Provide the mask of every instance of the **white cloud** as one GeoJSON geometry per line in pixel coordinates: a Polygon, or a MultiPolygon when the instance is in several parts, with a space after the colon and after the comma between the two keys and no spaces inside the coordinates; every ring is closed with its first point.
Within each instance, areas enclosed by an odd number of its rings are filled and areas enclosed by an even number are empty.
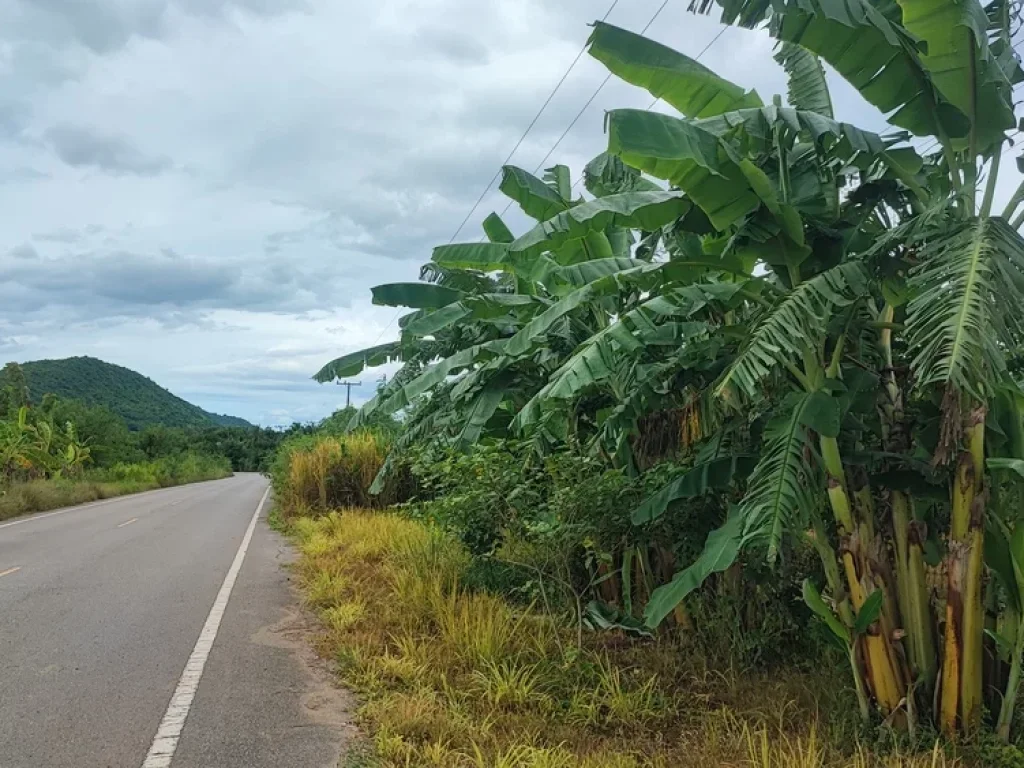
{"type": "MultiPolygon", "coordinates": [[[[89,354],[136,369],[203,407],[269,423],[323,416],[344,399],[337,388],[316,386],[308,377],[333,356],[393,335],[393,310],[370,305],[368,287],[379,282],[414,279],[434,244],[447,241],[589,34],[586,24],[605,13],[607,2],[523,0],[384,0],[370,4],[325,0],[0,0],[0,203],[5,225],[0,231],[0,350],[6,360],[89,354]]],[[[709,67],[769,98],[786,87],[765,34],[730,28],[702,59],[709,67]]],[[[602,66],[585,55],[512,160],[532,171],[606,74],[602,66]]],[[[646,93],[612,79],[552,157],[577,171],[604,146],[602,110],[651,103],[646,93]]],[[[648,34],[694,56],[720,29],[715,20],[687,14],[683,3],[670,3],[648,34]]],[[[837,81],[834,94],[841,118],[877,130],[885,121],[848,86],[837,81]]],[[[609,21],[639,31],[662,1],[639,0],[618,5],[609,21]]],[[[482,218],[507,202],[493,190],[470,219],[462,237],[476,238],[482,218]]],[[[512,210],[508,222],[520,230],[526,223],[512,210]]]]}

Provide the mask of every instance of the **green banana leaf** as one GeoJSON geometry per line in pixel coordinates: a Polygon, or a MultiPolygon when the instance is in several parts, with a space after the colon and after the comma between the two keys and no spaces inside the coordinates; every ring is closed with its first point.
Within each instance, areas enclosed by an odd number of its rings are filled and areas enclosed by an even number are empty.
{"type": "Polygon", "coordinates": [[[729,517],[723,526],[711,532],[708,536],[702,553],[690,566],[675,575],[672,581],[654,590],[644,612],[645,623],[650,628],[656,628],[674,608],[701,585],[711,574],[727,570],[736,560],[740,551],[743,524],[740,515],[731,512],[729,517]]]}
{"type": "Polygon", "coordinates": [[[690,204],[680,193],[660,192],[631,192],[608,196],[574,206],[539,224],[511,244],[510,251],[528,257],[550,250],[557,250],[573,240],[580,240],[594,232],[603,232],[610,227],[630,228],[652,230],[675,221],[684,215],[690,208],[690,204]]]}
{"type": "Polygon", "coordinates": [[[665,179],[682,189],[692,201],[704,211],[716,229],[721,230],[757,208],[762,202],[739,165],[750,161],[733,161],[715,134],[691,122],[644,110],[621,109],[608,112],[609,152],[619,156],[626,163],[658,178],[665,179]]]}
{"type": "Polygon", "coordinates": [[[977,149],[982,153],[1001,140],[1005,131],[1013,129],[1016,121],[1010,96],[1011,84],[989,46],[988,30],[989,20],[978,0],[898,0],[902,13],[902,24],[907,30],[925,43],[927,48],[920,53],[921,61],[929,72],[938,91],[965,115],[976,114],[977,149]]]}
{"type": "Polygon", "coordinates": [[[360,350],[340,357],[328,363],[312,377],[321,384],[341,378],[346,378],[357,375],[366,368],[382,365],[393,360],[401,360],[401,348],[399,342],[392,342],[360,350]]]}
{"type": "Polygon", "coordinates": [[[398,307],[404,306],[416,309],[435,309],[447,306],[460,300],[465,294],[461,291],[432,283],[416,282],[418,283],[395,283],[379,285],[372,287],[373,303],[379,305],[398,307]]]}
{"type": "Polygon", "coordinates": [[[652,95],[665,101],[689,118],[706,117],[741,108],[761,106],[763,102],[755,91],[746,92],[740,87],[722,78],[696,61],[666,46],[621,28],[602,22],[596,22],[588,43],[590,55],[602,62],[613,74],[630,83],[644,88],[652,95]]]}
{"type": "Polygon", "coordinates": [[[546,183],[532,174],[518,167],[509,165],[502,168],[502,180],[498,189],[517,203],[526,214],[539,221],[544,221],[567,209],[570,204],[546,183]]]}
{"type": "Polygon", "coordinates": [[[652,522],[660,517],[674,501],[702,496],[709,490],[723,490],[728,488],[738,479],[742,479],[749,475],[757,461],[757,457],[749,455],[734,455],[706,461],[696,465],[685,473],[675,478],[645,500],[631,513],[631,519],[634,525],[641,525],[652,522]]]}

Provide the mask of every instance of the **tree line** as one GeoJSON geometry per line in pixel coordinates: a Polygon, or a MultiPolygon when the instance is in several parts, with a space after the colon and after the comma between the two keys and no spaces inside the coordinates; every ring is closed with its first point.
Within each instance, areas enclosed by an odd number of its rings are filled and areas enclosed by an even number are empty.
{"type": "Polygon", "coordinates": [[[226,459],[232,471],[263,472],[273,452],[286,435],[306,428],[296,425],[285,431],[256,427],[171,427],[154,424],[138,430],[130,429],[124,420],[106,406],[87,404],[77,400],[60,398],[50,393],[31,393],[19,364],[10,362],[4,367],[0,392],[0,446],[3,478],[8,482],[57,476],[70,477],[81,475],[86,469],[108,469],[120,464],[138,464],[192,453],[226,459]]]}

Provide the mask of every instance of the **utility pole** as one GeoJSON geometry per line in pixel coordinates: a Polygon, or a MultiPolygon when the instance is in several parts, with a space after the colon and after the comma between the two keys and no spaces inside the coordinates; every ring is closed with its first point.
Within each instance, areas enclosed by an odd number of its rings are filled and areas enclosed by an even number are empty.
{"type": "Polygon", "coordinates": [[[361,382],[337,382],[339,386],[346,386],[346,410],[350,405],[350,399],[351,389],[354,385],[355,387],[361,386],[361,382]]]}

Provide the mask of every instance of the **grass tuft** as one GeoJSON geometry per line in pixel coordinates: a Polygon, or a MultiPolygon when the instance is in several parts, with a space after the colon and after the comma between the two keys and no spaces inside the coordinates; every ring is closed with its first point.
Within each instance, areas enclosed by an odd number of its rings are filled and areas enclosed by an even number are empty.
{"type": "Polygon", "coordinates": [[[852,709],[843,684],[826,669],[775,676],[716,670],[695,644],[682,640],[635,641],[609,633],[585,636],[583,647],[577,647],[575,630],[560,619],[463,586],[470,559],[462,546],[419,523],[388,514],[349,510],[312,518],[294,517],[289,525],[303,553],[297,570],[309,604],[317,609],[326,627],[319,648],[336,659],[343,681],[364,696],[360,719],[372,733],[371,754],[352,753],[346,768],[413,768],[438,765],[447,768],[668,768],[952,768],[965,765],[938,748],[931,754],[874,753],[819,713],[852,709]]]}

